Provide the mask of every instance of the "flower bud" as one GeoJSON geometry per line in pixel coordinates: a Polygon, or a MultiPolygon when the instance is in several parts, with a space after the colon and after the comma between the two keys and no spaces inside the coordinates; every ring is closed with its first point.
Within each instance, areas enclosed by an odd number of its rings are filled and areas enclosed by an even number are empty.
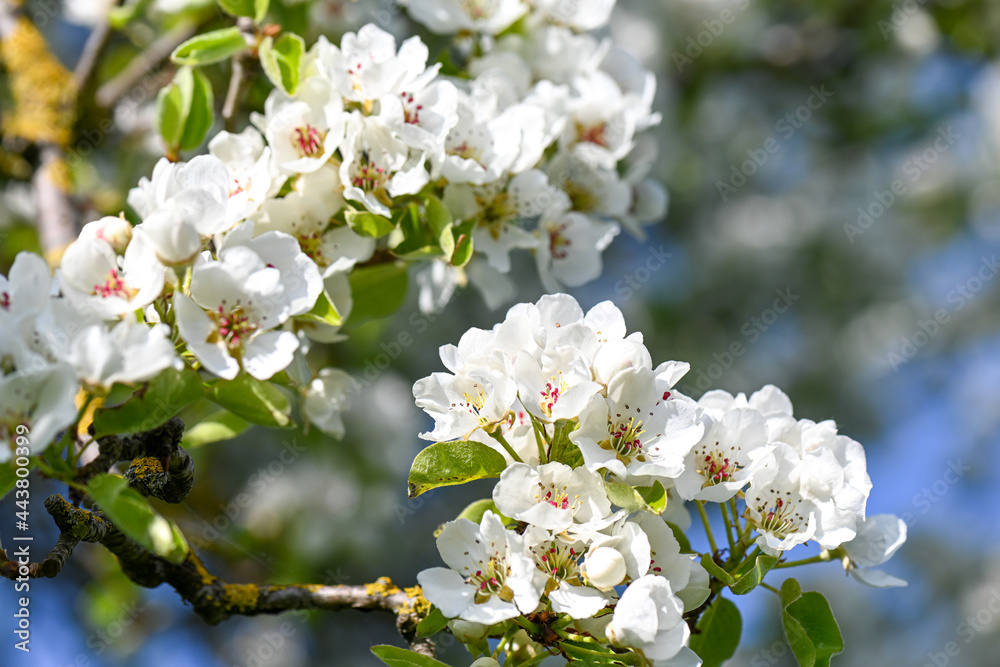
{"type": "Polygon", "coordinates": [[[486,636],[488,626],[478,623],[466,621],[457,618],[449,621],[448,626],[454,636],[459,642],[466,643],[474,643],[486,636]]]}
{"type": "Polygon", "coordinates": [[[117,254],[123,254],[132,237],[132,225],[126,220],[120,217],[108,216],[86,224],[81,231],[80,238],[94,238],[109,243],[117,254]]]}
{"type": "Polygon", "coordinates": [[[623,581],[627,572],[624,557],[618,550],[608,547],[599,547],[588,553],[581,570],[593,586],[603,591],[611,590],[623,581]]]}

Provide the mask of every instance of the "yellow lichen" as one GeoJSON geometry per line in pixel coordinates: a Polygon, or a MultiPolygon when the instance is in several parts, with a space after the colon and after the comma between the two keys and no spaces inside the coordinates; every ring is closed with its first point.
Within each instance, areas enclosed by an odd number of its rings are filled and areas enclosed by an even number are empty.
{"type": "Polygon", "coordinates": [[[412,608],[407,611],[414,612],[422,618],[427,616],[430,612],[432,605],[422,594],[422,590],[420,586],[413,586],[402,589],[408,597],[412,599],[412,603],[405,605],[412,608]]]}
{"type": "Polygon", "coordinates": [[[365,584],[366,593],[369,595],[380,595],[385,598],[400,592],[400,589],[394,585],[390,578],[384,576],[379,578],[373,583],[365,584]]]}
{"type": "Polygon", "coordinates": [[[259,597],[260,592],[258,586],[253,584],[227,584],[225,587],[224,602],[227,609],[234,610],[248,610],[256,607],[259,597]]]}
{"type": "MultiPolygon", "coordinates": [[[[72,140],[72,130],[75,120],[76,90],[72,75],[52,54],[39,30],[24,16],[17,20],[14,28],[0,43],[0,63],[7,70],[10,90],[14,101],[14,108],[3,120],[3,132],[6,137],[17,137],[36,143],[47,143],[65,147],[72,140]]],[[[68,183],[68,179],[60,178],[57,184],[68,183]]]]}
{"type": "Polygon", "coordinates": [[[143,457],[132,460],[130,467],[132,474],[135,479],[147,479],[150,475],[165,474],[161,462],[156,457],[143,457]]]}

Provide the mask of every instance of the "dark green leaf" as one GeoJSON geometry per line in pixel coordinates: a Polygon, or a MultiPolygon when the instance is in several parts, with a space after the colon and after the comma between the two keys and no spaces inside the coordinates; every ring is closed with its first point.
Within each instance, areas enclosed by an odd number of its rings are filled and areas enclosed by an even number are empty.
{"type": "Polygon", "coordinates": [[[209,387],[207,397],[222,407],[252,423],[273,427],[292,427],[289,402],[286,397],[280,390],[270,383],[258,380],[245,373],[241,373],[233,380],[216,380],[209,387]]]}
{"type": "Polygon", "coordinates": [[[125,479],[117,475],[101,474],[91,479],[87,486],[87,491],[103,512],[121,531],[147,549],[175,564],[183,562],[188,552],[188,546],[184,537],[175,524],[156,513],[143,496],[133,489],[129,488],[125,479]]]}
{"type": "Polygon", "coordinates": [[[481,522],[482,518],[486,511],[491,511],[495,514],[500,514],[493,500],[488,498],[475,501],[466,506],[455,519],[465,518],[477,524],[481,522]]]}
{"type": "Polygon", "coordinates": [[[430,613],[418,623],[415,634],[419,637],[429,637],[441,631],[447,626],[449,619],[445,618],[440,610],[436,607],[432,607],[430,613]]]}
{"type": "Polygon", "coordinates": [[[250,427],[249,422],[226,410],[219,410],[201,420],[185,432],[182,443],[185,447],[197,447],[207,444],[232,439],[250,427]]]}
{"type": "Polygon", "coordinates": [[[156,129],[168,147],[174,148],[178,147],[184,128],[184,122],[187,112],[184,95],[178,82],[181,74],[179,70],[174,82],[161,89],[157,95],[155,123],[156,129]]]}
{"type": "Polygon", "coordinates": [[[675,524],[668,522],[667,524],[671,529],[680,546],[681,553],[691,553],[692,549],[691,548],[690,543],[683,530],[682,530],[675,524]]]}
{"type": "Polygon", "coordinates": [[[254,0],[217,0],[218,3],[225,12],[233,16],[253,17],[255,12],[254,9],[254,0]]]}
{"type": "Polygon", "coordinates": [[[735,583],[734,578],[718,564],[714,560],[710,554],[706,554],[702,556],[700,563],[710,575],[718,579],[728,586],[729,586],[735,583]]]}
{"type": "Polygon", "coordinates": [[[741,576],[731,588],[734,593],[738,595],[743,595],[749,592],[758,586],[763,580],[765,576],[774,566],[778,561],[777,557],[764,554],[759,554],[755,560],[751,570],[741,576]]]}
{"type": "Polygon", "coordinates": [[[782,619],[786,637],[799,664],[803,667],[829,667],[832,656],[843,651],[844,645],[842,636],[829,604],[823,595],[817,592],[802,592],[797,580],[789,579],[782,585],[781,594],[783,607],[782,619]]]}
{"type": "Polygon", "coordinates": [[[635,489],[646,503],[648,510],[658,515],[662,513],[666,508],[668,499],[666,490],[659,481],[654,481],[654,485],[647,487],[635,487],[635,489]]]}
{"type": "Polygon", "coordinates": [[[378,645],[371,648],[371,652],[385,664],[391,667],[449,667],[446,664],[434,659],[409,650],[389,645],[378,645]]]}
{"type": "Polygon", "coordinates": [[[192,81],[191,98],[178,146],[183,150],[193,150],[201,144],[212,125],[214,116],[214,96],[210,81],[200,70],[194,70],[192,74],[192,81]]]}
{"type": "Polygon", "coordinates": [[[478,479],[499,477],[506,467],[506,460],[499,452],[484,444],[472,441],[454,441],[434,444],[424,449],[415,458],[409,474],[409,497],[414,498],[431,489],[446,486],[461,484],[478,479]]]}
{"type": "Polygon", "coordinates": [[[96,439],[107,435],[138,433],[156,428],[167,422],[181,410],[203,396],[204,391],[199,375],[188,367],[181,371],[170,369],[164,371],[138,389],[126,402],[119,406],[111,408],[101,408],[95,411],[93,424],[96,439]]]}
{"type": "Polygon", "coordinates": [[[202,65],[226,59],[247,49],[247,42],[241,30],[236,27],[229,27],[194,36],[177,47],[171,55],[171,59],[174,63],[182,65],[202,65]]]}
{"type": "Polygon", "coordinates": [[[392,263],[354,269],[348,276],[352,291],[353,307],[349,320],[351,324],[357,324],[369,319],[378,319],[389,315],[397,310],[405,298],[408,281],[406,265],[392,263]]]}
{"type": "Polygon", "coordinates": [[[697,624],[698,632],[691,635],[690,648],[702,658],[703,667],[718,667],[733,656],[739,644],[742,628],[742,620],[738,609],[731,600],[718,596],[704,613],[697,624]]]}

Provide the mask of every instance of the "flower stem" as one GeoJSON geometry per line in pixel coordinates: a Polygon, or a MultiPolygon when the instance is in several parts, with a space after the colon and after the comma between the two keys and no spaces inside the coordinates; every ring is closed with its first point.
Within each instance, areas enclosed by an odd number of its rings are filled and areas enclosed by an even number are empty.
{"type": "Polygon", "coordinates": [[[718,553],[718,549],[712,532],[707,514],[704,508],[704,501],[697,500],[696,504],[703,523],[710,546],[712,550],[713,554],[718,553]]]}
{"type": "Polygon", "coordinates": [[[542,427],[536,419],[532,415],[531,419],[539,455],[539,460],[541,464],[548,463],[548,458],[546,450],[548,445],[547,440],[544,436],[542,431],[542,427]]]}
{"type": "Polygon", "coordinates": [[[733,537],[733,524],[730,518],[726,503],[719,503],[719,505],[723,520],[726,527],[726,537],[729,545],[730,555],[729,562],[733,562],[743,554],[737,554],[736,546],[736,542],[733,537]]]}
{"type": "Polygon", "coordinates": [[[499,427],[493,431],[489,433],[507,452],[512,457],[515,462],[523,463],[523,461],[512,447],[503,436],[499,427]]]}
{"type": "Polygon", "coordinates": [[[775,569],[794,567],[808,564],[822,562],[827,562],[831,560],[831,555],[829,551],[825,550],[813,557],[799,560],[779,563],[775,565],[775,569]]]}

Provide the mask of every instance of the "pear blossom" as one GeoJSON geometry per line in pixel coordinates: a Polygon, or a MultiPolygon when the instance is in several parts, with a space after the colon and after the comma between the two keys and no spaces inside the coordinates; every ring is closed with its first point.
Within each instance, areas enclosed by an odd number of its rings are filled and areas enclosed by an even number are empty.
{"type": "Polygon", "coordinates": [[[665,661],[677,655],[686,644],[691,633],[682,616],[684,609],[683,603],[674,593],[669,582],[662,577],[647,575],[631,583],[618,600],[612,619],[606,630],[606,636],[617,647],[637,649],[648,659],[655,661],[665,661]]]}
{"type": "Polygon", "coordinates": [[[182,364],[175,353],[169,327],[164,324],[149,325],[125,319],[108,329],[103,323],[91,325],[85,328],[70,341],[64,357],[67,362],[73,365],[80,381],[91,387],[108,389],[115,383],[134,383],[148,381],[167,368],[176,368],[182,364]]]}
{"type": "Polygon", "coordinates": [[[171,162],[163,158],[155,165],[151,178],[141,178],[137,186],[129,192],[128,203],[139,215],[145,223],[150,216],[160,212],[173,212],[170,218],[175,224],[190,227],[195,234],[202,237],[208,236],[227,230],[232,224],[227,215],[230,190],[230,181],[228,171],[222,161],[212,155],[200,155],[187,162],[171,162]]]}
{"type": "Polygon", "coordinates": [[[572,468],[560,462],[552,462],[533,468],[524,464],[513,464],[504,471],[493,492],[494,501],[498,509],[505,515],[557,533],[566,529],[575,522],[585,523],[590,520],[603,518],[612,511],[602,481],[598,475],[584,468],[572,468]]]}
{"type": "Polygon", "coordinates": [[[819,509],[816,504],[802,495],[800,491],[801,459],[791,447],[779,442],[770,450],[768,465],[758,478],[753,480],[746,492],[747,516],[759,534],[756,542],[765,553],[775,555],[816,537],[819,509]]]}
{"type": "Polygon", "coordinates": [[[56,438],[60,431],[71,425],[76,418],[77,408],[74,399],[80,388],[73,367],[64,362],[42,363],[36,357],[33,362],[26,363],[26,358],[15,359],[9,355],[0,355],[0,463],[5,463],[13,457],[17,436],[26,435],[30,453],[35,456],[48,447],[56,438]]]}
{"type": "Polygon", "coordinates": [[[230,178],[227,218],[230,223],[235,224],[252,215],[264,204],[276,195],[285,179],[277,174],[272,161],[270,147],[265,146],[263,137],[259,131],[252,127],[247,127],[240,133],[221,132],[210,140],[208,146],[210,154],[220,159],[226,167],[230,178]]]}
{"type": "Polygon", "coordinates": [[[483,366],[458,375],[436,373],[415,383],[413,391],[417,406],[423,409],[436,420],[434,429],[421,434],[421,438],[438,441],[444,441],[460,438],[467,438],[475,431],[491,432],[499,425],[507,421],[517,394],[516,385],[506,372],[483,366]]]}
{"type": "Polygon", "coordinates": [[[611,594],[585,584],[581,567],[581,561],[587,547],[583,541],[564,534],[555,535],[533,524],[527,527],[524,533],[524,539],[539,571],[548,579],[545,585],[546,596],[556,613],[564,613],[574,619],[590,618],[610,603],[612,599],[611,594]]]}
{"type": "Polygon", "coordinates": [[[425,597],[447,617],[491,625],[535,610],[541,597],[546,576],[536,568],[521,535],[505,529],[503,524],[493,512],[487,510],[478,526],[465,518],[447,523],[437,540],[437,546],[442,558],[451,569],[433,568],[420,572],[417,577],[425,597]]]}
{"type": "Polygon", "coordinates": [[[554,349],[546,349],[539,359],[524,351],[519,352],[515,359],[514,370],[522,403],[536,417],[547,422],[575,418],[581,413],[592,397],[598,393],[601,386],[591,380],[592,375],[587,361],[578,350],[568,346],[564,346],[554,349]]]}
{"type": "Polygon", "coordinates": [[[568,25],[579,31],[586,31],[595,30],[604,26],[608,23],[612,11],[615,5],[616,0],[574,0],[574,2],[566,2],[562,0],[541,0],[538,4],[541,11],[551,20],[568,25]]]}
{"type": "Polygon", "coordinates": [[[267,264],[248,246],[238,245],[223,251],[219,260],[202,259],[193,269],[189,296],[181,292],[175,292],[173,303],[181,337],[206,369],[223,379],[234,379],[241,367],[256,379],[268,379],[291,363],[298,341],[293,332],[275,330],[291,313],[291,306],[281,283],[282,271],[267,264]]]}
{"type": "Polygon", "coordinates": [[[867,517],[858,524],[856,537],[840,546],[846,555],[844,561],[846,570],[860,583],[873,587],[893,587],[906,586],[908,582],[874,568],[887,562],[905,542],[907,535],[907,524],[897,516],[888,514],[881,514],[867,517]]]}
{"type": "Polygon", "coordinates": [[[264,115],[254,113],[251,118],[255,125],[263,132],[273,156],[274,163],[281,172],[288,175],[314,172],[325,164],[340,146],[345,136],[346,122],[342,99],[329,82],[321,77],[310,77],[301,83],[295,97],[289,97],[279,90],[274,90],[265,102],[264,115]]]}
{"type": "Polygon", "coordinates": [[[342,415],[346,409],[351,391],[354,387],[354,382],[350,375],[339,369],[331,368],[323,368],[317,377],[310,382],[303,398],[302,406],[303,412],[310,424],[314,424],[325,433],[338,438],[343,437],[345,430],[342,415]]]}
{"type": "Polygon", "coordinates": [[[390,206],[394,197],[416,193],[428,183],[429,175],[425,167],[423,153],[412,153],[407,145],[391,133],[389,129],[375,119],[365,117],[355,113],[348,117],[345,144],[345,158],[340,167],[340,178],[344,186],[344,198],[361,204],[370,212],[385,216],[391,215],[390,206]]]}
{"type": "Polygon", "coordinates": [[[507,28],[522,16],[529,11],[529,5],[523,0],[407,0],[405,4],[411,17],[436,34],[451,34],[466,31],[495,35],[507,28]]]}
{"type": "Polygon", "coordinates": [[[539,223],[539,235],[543,238],[535,251],[536,262],[543,287],[554,292],[564,285],[574,287],[582,285],[598,277],[602,271],[601,254],[621,230],[617,223],[601,222],[581,213],[571,212],[556,216],[544,217],[539,223]]]}
{"type": "Polygon", "coordinates": [[[131,240],[133,227],[123,216],[106,216],[98,220],[85,224],[81,230],[78,239],[83,240],[99,240],[107,242],[117,254],[124,254],[126,248],[131,240]]]}
{"type": "Polygon", "coordinates": [[[64,253],[59,274],[61,287],[67,299],[71,300],[78,309],[91,310],[103,319],[112,319],[150,304],[161,294],[165,281],[165,268],[159,261],[152,245],[141,233],[128,244],[123,257],[119,257],[111,243],[98,237],[81,237],[70,245],[64,253]]]}
{"type": "Polygon", "coordinates": [[[45,308],[53,284],[52,276],[45,261],[40,255],[23,251],[17,254],[7,276],[0,274],[0,327],[6,324],[13,324],[25,319],[34,319],[45,308]]]}

